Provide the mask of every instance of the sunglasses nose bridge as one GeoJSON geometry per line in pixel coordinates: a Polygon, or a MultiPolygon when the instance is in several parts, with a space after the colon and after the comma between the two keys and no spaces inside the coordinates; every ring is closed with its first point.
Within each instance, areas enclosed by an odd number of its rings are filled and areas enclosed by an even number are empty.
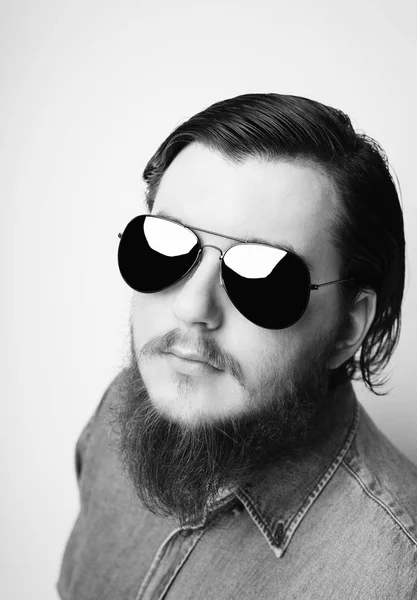
{"type": "MultiPolygon", "coordinates": [[[[219,256],[219,261],[221,261],[225,253],[218,247],[214,245],[208,244],[204,244],[206,245],[201,246],[199,253],[199,258],[201,258],[201,254],[203,249],[207,247],[210,247],[215,249],[219,251],[220,255],[219,256]]],[[[221,268],[219,268],[219,278],[220,284],[223,288],[224,286],[224,285],[222,277],[221,268]]]]}
{"type": "Polygon", "coordinates": [[[218,247],[214,245],[206,244],[201,246],[201,250],[202,250],[207,247],[209,247],[217,249],[220,253],[220,261],[223,256],[223,251],[218,247]]]}

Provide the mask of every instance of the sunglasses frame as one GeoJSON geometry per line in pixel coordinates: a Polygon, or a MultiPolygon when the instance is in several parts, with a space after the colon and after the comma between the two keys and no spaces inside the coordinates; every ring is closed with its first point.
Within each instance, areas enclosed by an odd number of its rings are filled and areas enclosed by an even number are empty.
{"type": "MultiPolygon", "coordinates": [[[[316,284],[311,283],[311,275],[308,266],[303,258],[293,251],[282,246],[264,242],[255,242],[231,236],[185,224],[177,220],[163,216],[148,214],[141,214],[133,218],[129,221],[128,225],[137,218],[142,217],[150,217],[170,222],[186,229],[194,235],[198,243],[199,247],[197,256],[190,268],[178,279],[174,282],[164,287],[154,291],[140,293],[155,293],[170,288],[184,278],[200,263],[202,250],[206,247],[211,247],[217,249],[220,253],[219,260],[222,261],[229,250],[238,245],[248,245],[246,244],[265,246],[281,250],[296,257],[303,264],[308,276],[308,287],[309,293],[307,298],[305,307],[297,320],[281,329],[289,327],[301,319],[308,305],[310,297],[310,291],[315,291],[322,287],[342,282],[353,281],[353,278],[344,278],[316,284]],[[196,233],[196,231],[213,235],[235,241],[237,243],[229,245],[224,252],[219,247],[209,244],[202,245],[201,241],[196,233]]],[[[220,283],[227,293],[227,286],[224,285],[222,274],[222,270],[220,267],[220,283]]],[[[119,240],[123,237],[123,233],[118,233],[119,240]]]]}

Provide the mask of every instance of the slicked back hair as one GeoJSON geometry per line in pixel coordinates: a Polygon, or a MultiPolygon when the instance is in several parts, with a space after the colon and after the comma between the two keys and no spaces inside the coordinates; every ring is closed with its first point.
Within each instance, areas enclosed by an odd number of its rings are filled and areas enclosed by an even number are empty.
{"type": "Polygon", "coordinates": [[[159,184],[164,173],[179,152],[191,143],[197,142],[238,163],[250,158],[274,161],[295,161],[315,167],[327,175],[336,197],[337,214],[331,236],[332,242],[339,252],[342,260],[342,270],[340,277],[352,278],[353,282],[339,284],[342,309],[346,315],[352,302],[363,289],[371,288],[377,295],[376,316],[358,352],[332,373],[331,387],[349,379],[363,379],[366,386],[376,394],[384,395],[376,390],[387,382],[381,379],[381,371],[387,364],[399,339],[405,272],[405,245],[403,219],[400,202],[385,153],[376,141],[363,133],[355,132],[348,116],[341,111],[304,97],[269,93],[242,95],[216,103],[182,123],[169,135],[149,161],[142,175],[147,185],[146,198],[148,209],[152,210],[159,184]]]}

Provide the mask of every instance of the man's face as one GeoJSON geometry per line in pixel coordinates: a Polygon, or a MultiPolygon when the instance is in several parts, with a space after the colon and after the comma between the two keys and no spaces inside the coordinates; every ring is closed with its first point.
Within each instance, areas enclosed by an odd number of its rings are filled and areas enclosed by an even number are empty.
{"type": "MultiPolygon", "coordinates": [[[[168,289],[152,294],[133,293],[131,316],[131,356],[126,378],[125,411],[118,418],[124,432],[121,445],[123,458],[139,496],[148,492],[148,506],[182,519],[199,514],[209,498],[213,498],[220,487],[239,484],[254,470],[286,449],[301,445],[327,392],[328,376],[326,365],[340,330],[340,308],[335,285],[312,292],[307,310],[299,321],[287,329],[273,331],[256,326],[239,313],[220,284],[218,249],[204,248],[201,263],[189,275],[168,289]],[[225,368],[220,370],[181,359],[171,353],[185,355],[194,352],[220,357],[225,368]],[[233,435],[232,447],[225,441],[233,435]]],[[[179,154],[164,174],[156,198],[152,214],[163,212],[188,225],[243,239],[256,237],[277,245],[288,243],[311,264],[311,281],[317,283],[339,279],[341,259],[329,241],[335,202],[328,179],[313,167],[293,162],[265,162],[253,158],[237,164],[198,144],[191,144],[179,154]]],[[[225,238],[197,232],[202,244],[212,244],[224,250],[234,242],[225,238]]]]}

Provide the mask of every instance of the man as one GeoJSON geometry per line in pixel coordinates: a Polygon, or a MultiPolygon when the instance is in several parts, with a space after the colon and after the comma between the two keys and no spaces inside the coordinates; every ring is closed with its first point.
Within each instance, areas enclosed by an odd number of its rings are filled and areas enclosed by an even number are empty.
{"type": "Polygon", "coordinates": [[[58,587],[62,599],[149,599],[403,599],[417,598],[417,468],[380,432],[355,397],[350,380],[360,377],[373,392],[398,340],[404,280],[405,247],[401,207],[383,152],[371,138],[355,133],[346,114],[305,98],[272,94],[249,94],[215,104],[178,127],[159,148],[143,172],[147,185],[146,206],[119,235],[118,262],[122,277],[133,290],[130,318],[130,355],[125,367],[109,387],[76,444],[76,468],[82,507],[65,551],[58,587]]]}

